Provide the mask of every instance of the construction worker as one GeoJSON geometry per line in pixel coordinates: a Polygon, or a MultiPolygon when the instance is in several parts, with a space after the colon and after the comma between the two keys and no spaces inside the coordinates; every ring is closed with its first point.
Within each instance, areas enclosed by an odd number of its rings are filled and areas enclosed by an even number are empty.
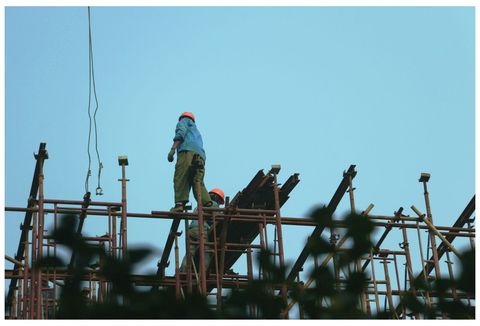
{"type": "MultiPolygon", "coordinates": [[[[194,256],[199,246],[198,242],[200,237],[200,232],[199,227],[198,220],[193,220],[189,225],[188,230],[189,234],[190,246],[190,255],[194,256]],[[193,245],[192,241],[197,243],[194,244],[193,245]]],[[[219,188],[214,188],[209,192],[210,198],[213,200],[212,207],[219,207],[224,204],[225,197],[223,191],[219,188]]],[[[204,221],[204,240],[207,241],[208,239],[208,235],[212,221],[204,221]]],[[[207,252],[205,254],[205,265],[207,269],[210,262],[211,254],[207,252]]],[[[180,271],[184,272],[186,268],[186,255],[182,261],[180,271]]],[[[197,208],[195,208],[194,212],[197,212],[197,208]]]]}
{"type": "Polygon", "coordinates": [[[175,135],[171,149],[168,155],[168,161],[172,162],[174,158],[175,152],[177,152],[177,161],[175,167],[174,181],[175,205],[170,211],[173,212],[184,212],[186,203],[189,201],[190,190],[193,186],[193,192],[196,200],[198,200],[196,182],[200,183],[201,198],[203,206],[208,207],[212,206],[212,201],[206,189],[203,181],[205,173],[205,164],[206,156],[203,147],[203,143],[201,135],[195,124],[195,116],[190,112],[185,112],[180,115],[179,120],[176,126],[175,135]]]}

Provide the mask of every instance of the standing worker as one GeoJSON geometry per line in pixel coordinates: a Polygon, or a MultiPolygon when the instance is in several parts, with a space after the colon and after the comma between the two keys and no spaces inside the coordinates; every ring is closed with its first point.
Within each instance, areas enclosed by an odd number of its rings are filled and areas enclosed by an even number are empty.
{"type": "Polygon", "coordinates": [[[173,212],[184,212],[186,203],[189,201],[190,190],[193,186],[193,192],[196,200],[198,200],[196,186],[196,182],[200,182],[202,206],[208,207],[212,207],[212,200],[204,185],[205,165],[206,156],[203,147],[203,143],[201,135],[195,124],[195,118],[192,112],[185,112],[180,115],[179,120],[176,126],[175,135],[171,149],[168,155],[168,161],[172,163],[176,150],[177,154],[177,161],[175,167],[174,181],[175,205],[170,211],[173,212]]]}
{"type": "MultiPolygon", "coordinates": [[[[190,255],[194,256],[199,247],[198,241],[199,243],[200,233],[198,220],[193,220],[189,225],[188,230],[190,245],[190,255]],[[193,241],[196,244],[192,244],[193,241]]],[[[216,208],[224,204],[224,192],[219,188],[213,188],[209,193],[210,197],[213,202],[212,207],[216,208]]],[[[212,221],[204,221],[204,238],[207,242],[210,226],[212,221]]],[[[211,254],[207,252],[205,255],[205,267],[207,268],[209,265],[211,257],[211,254]]],[[[186,255],[183,259],[181,265],[180,271],[184,272],[186,267],[186,255]]],[[[194,212],[197,212],[197,208],[195,208],[194,212]]]]}

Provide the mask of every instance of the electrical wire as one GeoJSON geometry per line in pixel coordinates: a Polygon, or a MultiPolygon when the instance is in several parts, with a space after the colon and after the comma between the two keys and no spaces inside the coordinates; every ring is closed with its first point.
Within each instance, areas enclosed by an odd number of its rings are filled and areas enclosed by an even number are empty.
{"type": "Polygon", "coordinates": [[[91,114],[92,90],[93,88],[93,96],[95,100],[95,109],[93,117],[94,129],[95,145],[95,149],[99,165],[98,174],[98,181],[96,191],[97,195],[103,195],[102,189],[100,185],[101,176],[101,172],[103,165],[101,161],[99,152],[98,147],[98,132],[96,119],[96,115],[99,107],[98,102],[95,79],[94,66],[93,48],[91,28],[91,22],[90,7],[88,7],[88,16],[89,38],[89,98],[88,109],[89,123],[88,146],[87,150],[89,165],[88,163],[88,167],[85,185],[85,190],[87,194],[88,191],[88,181],[91,174],[91,164],[90,145],[91,139],[92,119],[91,114]]]}
{"type": "Polygon", "coordinates": [[[96,116],[98,109],[98,100],[97,98],[96,87],[94,69],[94,64],[93,47],[91,34],[90,19],[90,6],[89,8],[89,43],[91,62],[91,66],[92,80],[94,95],[96,106],[94,113],[94,117],[93,122],[94,120],[95,142],[95,148],[99,165],[98,176],[98,180],[96,192],[97,195],[102,195],[102,189],[100,185],[101,176],[101,172],[103,165],[101,161],[99,152],[98,147],[98,134],[97,127],[96,116]]]}
{"type": "Polygon", "coordinates": [[[89,178],[91,175],[91,161],[90,148],[91,134],[91,130],[92,120],[90,112],[91,102],[91,89],[92,84],[91,82],[92,78],[91,73],[92,73],[91,66],[91,51],[90,44],[91,38],[90,15],[90,7],[88,7],[88,12],[89,34],[89,85],[88,108],[89,125],[88,138],[87,148],[88,160],[88,166],[87,173],[85,181],[85,193],[89,192],[89,188],[88,184],[89,178]]]}

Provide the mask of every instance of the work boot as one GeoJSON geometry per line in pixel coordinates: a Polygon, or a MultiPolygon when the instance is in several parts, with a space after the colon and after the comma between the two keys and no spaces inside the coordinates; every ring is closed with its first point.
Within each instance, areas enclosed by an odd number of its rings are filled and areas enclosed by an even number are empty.
{"type": "Polygon", "coordinates": [[[178,202],[180,203],[176,203],[174,207],[170,209],[170,212],[184,212],[185,208],[185,204],[182,202],[178,202]]]}

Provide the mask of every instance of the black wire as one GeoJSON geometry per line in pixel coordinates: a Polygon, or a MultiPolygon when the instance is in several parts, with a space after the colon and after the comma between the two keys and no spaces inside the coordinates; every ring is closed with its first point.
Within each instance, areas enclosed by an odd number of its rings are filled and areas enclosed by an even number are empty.
{"type": "Polygon", "coordinates": [[[88,162],[88,168],[85,183],[85,191],[87,194],[88,190],[88,181],[91,174],[91,162],[90,147],[91,133],[91,129],[92,121],[90,112],[91,100],[91,96],[92,76],[92,72],[91,65],[92,67],[91,46],[91,38],[90,15],[90,7],[88,7],[88,12],[89,34],[89,86],[88,109],[89,123],[88,142],[87,146],[88,162]]]}
{"type": "Polygon", "coordinates": [[[88,190],[88,181],[91,174],[91,164],[90,145],[91,139],[92,119],[90,111],[91,111],[92,91],[92,85],[93,87],[93,94],[95,101],[95,109],[93,117],[95,136],[95,148],[97,157],[99,164],[98,178],[97,195],[102,195],[102,190],[100,184],[101,172],[103,165],[101,162],[100,155],[98,149],[98,133],[96,119],[96,115],[99,107],[98,102],[95,79],[94,68],[93,48],[91,26],[91,22],[90,7],[88,7],[88,16],[89,38],[89,99],[88,108],[89,124],[88,145],[87,152],[89,161],[87,175],[85,183],[85,190],[87,194],[88,190]]]}
{"type": "MultiPolygon", "coordinates": [[[[98,100],[96,91],[96,87],[94,69],[93,45],[92,40],[91,34],[90,19],[90,14],[89,16],[89,45],[91,61],[91,72],[93,87],[94,96],[95,100],[96,106],[94,113],[94,120],[95,142],[95,148],[99,164],[98,181],[98,186],[97,190],[99,189],[101,193],[101,189],[100,184],[101,171],[103,167],[100,157],[98,149],[98,133],[97,129],[96,116],[98,109],[99,105],[98,104],[98,100]]],[[[90,12],[90,6],[89,8],[89,14],[90,12]]]]}

